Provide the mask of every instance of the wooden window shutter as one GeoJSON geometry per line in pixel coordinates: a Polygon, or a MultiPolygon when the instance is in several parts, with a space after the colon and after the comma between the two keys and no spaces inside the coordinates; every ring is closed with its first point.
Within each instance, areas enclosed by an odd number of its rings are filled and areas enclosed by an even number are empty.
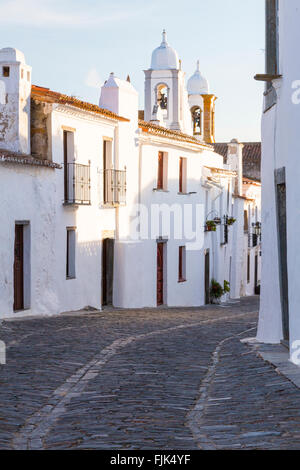
{"type": "Polygon", "coordinates": [[[163,182],[164,164],[163,166],[164,157],[163,152],[159,152],[158,157],[158,174],[157,189],[163,189],[163,182]]]}
{"type": "Polygon", "coordinates": [[[180,157],[179,164],[179,192],[182,193],[183,191],[183,159],[184,158],[180,157]]]}

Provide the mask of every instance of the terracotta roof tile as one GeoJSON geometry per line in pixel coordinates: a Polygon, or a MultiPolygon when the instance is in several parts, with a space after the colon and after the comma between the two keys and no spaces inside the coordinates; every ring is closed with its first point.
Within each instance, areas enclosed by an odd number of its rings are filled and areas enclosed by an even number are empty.
{"type": "MultiPolygon", "coordinates": [[[[261,142],[242,142],[243,146],[243,174],[244,176],[257,181],[261,181],[261,142]]],[[[214,146],[215,152],[223,156],[225,163],[227,158],[228,143],[215,143],[214,146]]]]}
{"type": "Polygon", "coordinates": [[[129,122],[129,119],[120,116],[108,110],[101,108],[97,105],[82,101],[74,97],[69,96],[50,90],[50,89],[32,85],[31,96],[33,99],[45,102],[70,105],[87,111],[93,112],[112,119],[120,121],[125,121],[129,122]]]}
{"type": "Polygon", "coordinates": [[[2,162],[7,163],[11,163],[25,165],[37,166],[55,169],[60,169],[63,167],[58,164],[48,160],[41,159],[27,155],[13,152],[6,150],[0,150],[0,163],[2,162]]]}
{"type": "Polygon", "coordinates": [[[175,140],[181,141],[198,145],[199,147],[206,148],[213,150],[213,146],[200,141],[196,138],[190,135],[177,131],[173,130],[148,122],[139,119],[139,126],[142,130],[144,132],[151,134],[156,135],[170,139],[175,140]]]}

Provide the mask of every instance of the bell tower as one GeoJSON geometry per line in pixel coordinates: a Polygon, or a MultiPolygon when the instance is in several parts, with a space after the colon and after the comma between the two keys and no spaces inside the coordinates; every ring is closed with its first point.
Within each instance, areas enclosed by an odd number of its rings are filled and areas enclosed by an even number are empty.
{"type": "Polygon", "coordinates": [[[168,44],[165,31],[163,31],[161,45],[153,51],[152,55],[151,66],[149,69],[144,71],[145,75],[145,120],[171,129],[189,133],[191,132],[191,124],[188,113],[188,98],[185,86],[185,75],[181,68],[181,64],[178,58],[177,52],[168,44]]]}
{"type": "Polygon", "coordinates": [[[189,104],[193,122],[193,130],[194,136],[200,140],[204,140],[205,142],[210,144],[215,142],[215,103],[216,99],[215,95],[209,93],[209,84],[206,78],[201,74],[200,70],[199,61],[197,61],[197,67],[195,73],[190,78],[187,85],[189,104]]]}

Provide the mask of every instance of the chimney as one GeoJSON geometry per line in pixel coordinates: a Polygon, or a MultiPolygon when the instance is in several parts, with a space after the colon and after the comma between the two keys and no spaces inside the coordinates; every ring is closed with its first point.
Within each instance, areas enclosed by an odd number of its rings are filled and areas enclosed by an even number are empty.
{"type": "Polygon", "coordinates": [[[203,117],[203,137],[205,142],[209,144],[215,143],[215,102],[217,98],[214,94],[203,94],[203,104],[204,108],[203,117]]]}
{"type": "Polygon", "coordinates": [[[231,170],[237,172],[237,176],[235,184],[235,194],[242,195],[243,191],[243,150],[244,144],[239,143],[237,139],[233,139],[228,145],[227,162],[231,170]]]}
{"type": "Polygon", "coordinates": [[[30,154],[30,119],[31,97],[31,67],[26,65],[23,53],[13,48],[5,48],[0,50],[0,149],[3,149],[18,153],[26,154],[30,154]]]}

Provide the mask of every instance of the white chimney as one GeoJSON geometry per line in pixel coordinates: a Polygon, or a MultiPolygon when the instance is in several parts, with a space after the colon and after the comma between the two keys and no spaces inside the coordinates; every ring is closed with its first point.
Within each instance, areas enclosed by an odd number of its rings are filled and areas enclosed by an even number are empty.
{"type": "Polygon", "coordinates": [[[243,187],[243,150],[244,144],[239,143],[237,139],[233,139],[228,145],[227,162],[231,170],[237,172],[237,176],[235,190],[236,195],[242,195],[243,187]]]}
{"type": "Polygon", "coordinates": [[[0,49],[0,149],[3,149],[18,153],[30,154],[30,128],[31,84],[31,67],[26,65],[23,53],[13,48],[0,49]]]}

